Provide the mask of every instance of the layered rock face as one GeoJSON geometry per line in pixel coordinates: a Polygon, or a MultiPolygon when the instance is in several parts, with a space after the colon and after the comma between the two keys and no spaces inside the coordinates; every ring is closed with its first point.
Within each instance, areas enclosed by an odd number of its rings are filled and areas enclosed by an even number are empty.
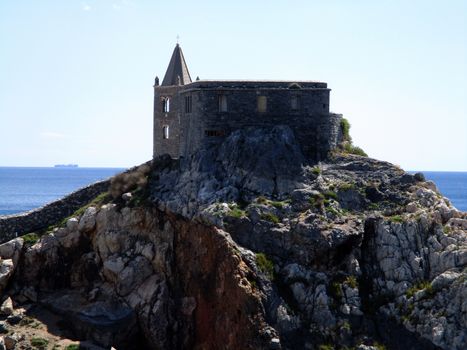
{"type": "Polygon", "coordinates": [[[213,349],[462,349],[466,348],[467,310],[467,284],[465,267],[467,262],[467,214],[458,211],[421,174],[411,175],[388,163],[362,157],[337,154],[321,164],[307,164],[290,129],[286,127],[255,129],[233,132],[221,146],[208,146],[189,159],[178,161],[163,157],[154,160],[147,184],[138,188],[110,191],[116,198],[106,204],[87,207],[82,215],[70,218],[64,227],[54,229],[32,246],[20,238],[1,245],[0,287],[4,296],[11,295],[14,309],[32,303],[66,316],[74,338],[91,340],[103,347],[166,349],[184,348],[213,349]]]}
{"type": "MultiPolygon", "coordinates": [[[[32,298],[24,292],[32,290],[37,302],[68,318],[75,337],[91,340],[104,347],[112,345],[119,349],[147,348],[162,349],[185,348],[216,348],[218,343],[230,348],[265,348],[273,337],[273,329],[263,335],[258,330],[268,330],[261,310],[260,293],[254,289],[248,279],[253,273],[243,260],[229,236],[222,231],[164,213],[154,208],[120,208],[114,204],[107,204],[98,209],[90,206],[80,219],[70,218],[65,226],[44,237],[37,243],[22,250],[21,262],[17,268],[13,289],[18,289],[17,300],[32,298]]],[[[23,244],[20,238],[13,242],[19,247],[23,244]]]]}

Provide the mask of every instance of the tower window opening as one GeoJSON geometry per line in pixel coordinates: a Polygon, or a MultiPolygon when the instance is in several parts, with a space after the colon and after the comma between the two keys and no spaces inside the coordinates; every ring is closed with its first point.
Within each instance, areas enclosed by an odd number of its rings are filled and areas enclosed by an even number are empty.
{"type": "Polygon", "coordinates": [[[169,139],[169,126],[165,125],[164,127],[163,125],[163,139],[169,139]]]}
{"type": "Polygon", "coordinates": [[[221,112],[227,112],[228,110],[227,100],[227,96],[222,94],[218,96],[218,111],[221,112]]]}
{"type": "Polygon", "coordinates": [[[259,113],[265,113],[267,110],[267,97],[265,96],[258,96],[257,99],[257,109],[259,113]]]}
{"type": "Polygon", "coordinates": [[[169,112],[170,112],[170,98],[168,97],[164,98],[163,97],[161,101],[162,107],[162,111],[166,113],[169,112]]]}

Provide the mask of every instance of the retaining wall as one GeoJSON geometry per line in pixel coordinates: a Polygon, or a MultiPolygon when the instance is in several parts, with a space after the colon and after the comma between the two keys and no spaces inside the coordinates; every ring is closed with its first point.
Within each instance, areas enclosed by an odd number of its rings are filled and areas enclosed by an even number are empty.
{"type": "Polygon", "coordinates": [[[110,179],[97,182],[76,191],[56,201],[49,203],[42,207],[23,213],[4,216],[0,216],[0,243],[6,242],[12,239],[25,234],[43,229],[55,224],[74,213],[78,209],[88,203],[100,194],[108,190],[110,185],[110,179]]]}

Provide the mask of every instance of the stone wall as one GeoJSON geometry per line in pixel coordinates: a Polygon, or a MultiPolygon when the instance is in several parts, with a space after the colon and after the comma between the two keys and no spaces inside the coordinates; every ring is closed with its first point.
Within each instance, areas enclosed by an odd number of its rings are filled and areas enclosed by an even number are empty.
{"type": "Polygon", "coordinates": [[[166,153],[177,159],[180,153],[180,141],[182,129],[180,126],[181,124],[181,119],[180,115],[184,105],[183,97],[178,93],[182,86],[155,86],[154,103],[154,125],[153,136],[154,140],[153,147],[153,156],[155,157],[166,153]],[[166,98],[170,98],[170,107],[169,112],[164,112],[162,108],[162,98],[166,98]],[[169,126],[169,139],[163,139],[163,130],[164,126],[169,126]]]}
{"type": "MultiPolygon", "coordinates": [[[[251,82],[244,86],[238,86],[222,82],[204,83],[198,86],[200,82],[187,85],[179,94],[183,97],[179,100],[184,102],[184,96],[192,95],[193,104],[192,113],[186,114],[182,109],[182,128],[186,133],[181,135],[182,146],[179,153],[186,158],[199,148],[204,142],[213,143],[218,142],[233,131],[241,128],[286,125],[293,129],[305,155],[318,161],[324,159],[329,151],[337,146],[340,136],[339,128],[341,115],[329,113],[329,90],[325,83],[309,83],[300,89],[288,89],[289,83],[255,83],[251,82]],[[257,96],[265,96],[267,100],[267,108],[265,112],[259,112],[257,108],[257,96]],[[219,95],[226,95],[228,112],[219,112],[219,95]],[[292,109],[291,101],[294,96],[299,100],[298,108],[292,109]],[[227,86],[218,85],[222,83],[227,86]]],[[[236,82],[240,84],[245,82],[236,82]]]]}
{"type": "Polygon", "coordinates": [[[329,151],[338,145],[341,138],[340,125],[341,115],[329,113],[329,103],[330,91],[326,83],[306,81],[297,82],[287,81],[197,81],[186,85],[170,86],[156,86],[154,98],[154,158],[163,154],[169,154],[172,158],[189,157],[205,143],[216,143],[235,130],[250,127],[262,127],[286,125],[292,128],[306,156],[317,161],[325,159],[329,151]],[[264,96],[267,100],[266,111],[258,111],[258,96],[264,96]],[[170,112],[162,112],[161,98],[170,97],[170,112]],[[219,96],[225,96],[227,103],[227,111],[219,112],[219,96]],[[163,139],[163,126],[169,126],[169,139],[163,139]],[[191,100],[191,108],[186,108],[186,99],[191,100]],[[295,98],[299,103],[293,107],[292,102],[295,98]]]}
{"type": "Polygon", "coordinates": [[[19,236],[32,232],[46,228],[59,222],[72,214],[78,209],[92,200],[98,195],[108,190],[110,185],[110,179],[100,181],[80,189],[56,201],[50,203],[42,207],[23,213],[5,216],[0,216],[0,244],[19,236]]]}

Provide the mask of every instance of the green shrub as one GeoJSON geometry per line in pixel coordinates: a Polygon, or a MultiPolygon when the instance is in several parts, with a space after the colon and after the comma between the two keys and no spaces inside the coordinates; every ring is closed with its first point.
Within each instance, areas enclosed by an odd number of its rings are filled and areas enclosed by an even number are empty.
{"type": "Polygon", "coordinates": [[[30,245],[34,245],[40,239],[40,235],[34,232],[33,232],[22,236],[23,239],[25,244],[30,245]]]}
{"type": "Polygon", "coordinates": [[[322,201],[317,200],[315,197],[310,197],[309,201],[311,206],[315,208],[320,208],[322,201]]]}
{"type": "Polygon", "coordinates": [[[336,209],[332,207],[326,207],[325,209],[326,213],[333,214],[331,215],[337,216],[341,216],[341,212],[340,212],[336,209]]]}
{"type": "Polygon", "coordinates": [[[350,129],[351,126],[349,122],[346,118],[342,118],[340,123],[342,135],[344,141],[351,142],[350,129]]]}
{"type": "Polygon", "coordinates": [[[345,279],[345,283],[351,287],[352,288],[356,288],[358,287],[358,283],[356,277],[352,275],[350,276],[349,276],[345,279]]]}
{"type": "Polygon", "coordinates": [[[344,183],[339,185],[339,190],[344,191],[350,190],[355,188],[356,187],[355,184],[348,183],[344,183]]]}
{"type": "Polygon", "coordinates": [[[32,346],[39,349],[46,349],[48,344],[48,340],[47,340],[43,338],[35,337],[37,338],[32,338],[31,341],[30,340],[32,346]]]}
{"type": "Polygon", "coordinates": [[[310,197],[309,201],[312,207],[319,209],[321,208],[322,204],[323,204],[327,205],[329,202],[322,193],[317,193],[319,194],[314,195],[311,197],[310,197]]]}
{"type": "Polygon", "coordinates": [[[342,328],[347,331],[350,331],[351,330],[351,326],[349,322],[348,321],[344,321],[343,325],[342,323],[342,328]]]}
{"type": "Polygon", "coordinates": [[[325,198],[329,199],[333,199],[337,201],[338,200],[338,196],[337,195],[334,191],[328,190],[329,191],[325,191],[324,194],[325,198]]]}
{"type": "Polygon", "coordinates": [[[59,227],[64,226],[69,219],[73,217],[79,217],[83,215],[87,208],[91,207],[91,206],[95,207],[99,207],[106,203],[108,203],[111,199],[109,192],[103,192],[97,196],[89,202],[75,211],[73,214],[61,220],[60,223],[54,226],[50,226],[47,230],[48,231],[52,231],[54,227],[59,227]]]}
{"type": "Polygon", "coordinates": [[[227,215],[232,216],[230,217],[240,218],[245,217],[247,216],[245,211],[240,209],[237,207],[232,207],[234,208],[230,210],[227,215]]]}
{"type": "Polygon", "coordinates": [[[27,316],[25,316],[19,323],[20,326],[26,326],[31,324],[35,322],[31,317],[27,316]]]}
{"type": "Polygon", "coordinates": [[[336,299],[340,300],[342,298],[343,294],[343,293],[340,281],[335,281],[330,284],[329,289],[330,295],[336,299]]]}
{"type": "Polygon", "coordinates": [[[318,350],[333,350],[335,349],[334,346],[333,346],[329,344],[321,344],[320,346],[319,344],[318,350]]]}
{"type": "Polygon", "coordinates": [[[279,209],[283,209],[287,203],[286,201],[270,201],[270,204],[276,208],[279,209]]]}
{"type": "Polygon", "coordinates": [[[272,280],[274,275],[274,265],[272,261],[268,259],[266,255],[263,253],[257,253],[256,256],[256,261],[257,265],[261,272],[263,272],[268,278],[272,280]]]}
{"type": "Polygon", "coordinates": [[[266,204],[268,203],[268,199],[267,198],[263,196],[259,196],[258,198],[257,196],[256,202],[262,204],[266,204]]]}
{"type": "Polygon", "coordinates": [[[345,143],[347,144],[344,144],[343,149],[344,153],[362,156],[364,157],[368,157],[368,156],[365,151],[361,148],[357,146],[355,146],[349,143],[345,143]]]}
{"type": "Polygon", "coordinates": [[[313,174],[317,175],[321,174],[321,168],[318,166],[314,166],[311,171],[312,171],[313,174]]]}
{"type": "Polygon", "coordinates": [[[121,195],[127,192],[131,192],[137,189],[144,188],[147,184],[151,169],[150,165],[144,164],[137,167],[131,171],[124,172],[114,176],[111,180],[109,191],[112,197],[115,199],[119,198],[121,195]]]}
{"type": "Polygon", "coordinates": [[[378,342],[374,342],[373,344],[373,348],[374,347],[378,350],[386,350],[386,346],[378,342]]]}
{"type": "Polygon", "coordinates": [[[407,298],[410,298],[414,296],[416,292],[420,291],[421,290],[425,290],[428,297],[433,296],[434,292],[434,291],[430,282],[428,281],[421,281],[409,288],[406,293],[407,298]]]}
{"type": "Polygon", "coordinates": [[[399,215],[394,215],[390,217],[389,216],[389,220],[390,222],[399,223],[403,223],[404,221],[404,219],[399,215]]]}
{"type": "Polygon", "coordinates": [[[78,344],[70,344],[66,346],[65,349],[66,350],[77,350],[84,349],[78,344]]]}
{"type": "Polygon", "coordinates": [[[371,210],[378,210],[380,208],[380,204],[378,203],[371,203],[368,205],[368,209],[371,210]]]}
{"type": "Polygon", "coordinates": [[[263,213],[262,215],[261,213],[261,218],[270,222],[275,223],[273,224],[277,224],[281,221],[280,220],[275,214],[271,213],[263,213]]]}

